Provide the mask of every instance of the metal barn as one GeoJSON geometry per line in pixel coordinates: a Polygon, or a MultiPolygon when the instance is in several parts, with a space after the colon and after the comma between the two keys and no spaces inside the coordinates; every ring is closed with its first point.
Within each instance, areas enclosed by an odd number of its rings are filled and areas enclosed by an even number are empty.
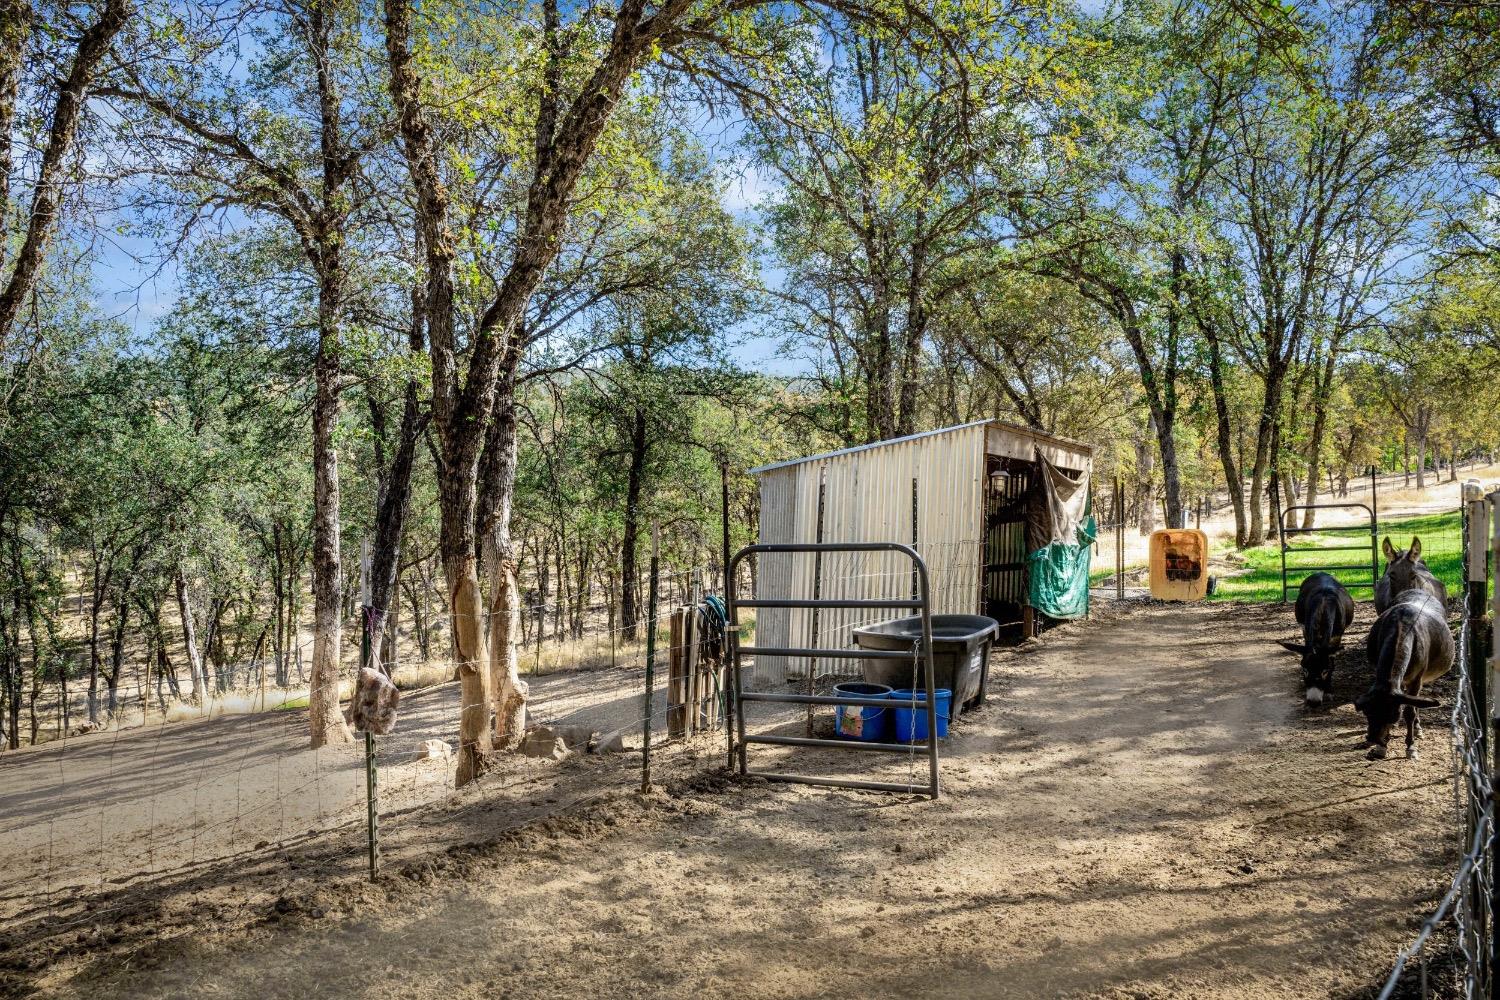
{"type": "MultiPolygon", "coordinates": [[[[1027,522],[1043,501],[1044,459],[1075,482],[1085,498],[1092,471],[1092,447],[996,420],[981,421],[754,468],[761,490],[760,541],[766,543],[897,541],[914,545],[929,568],[933,613],[983,613],[1007,625],[1031,628],[1034,614],[1028,604],[1027,522]]],[[[762,555],[755,582],[756,598],[897,599],[913,595],[914,583],[909,561],[888,552],[762,555]]],[[[871,621],[869,610],[762,608],[757,621],[756,645],[780,647],[839,647],[852,645],[850,630],[871,621]]],[[[787,657],[762,657],[755,672],[770,681],[786,679],[787,657]]]]}

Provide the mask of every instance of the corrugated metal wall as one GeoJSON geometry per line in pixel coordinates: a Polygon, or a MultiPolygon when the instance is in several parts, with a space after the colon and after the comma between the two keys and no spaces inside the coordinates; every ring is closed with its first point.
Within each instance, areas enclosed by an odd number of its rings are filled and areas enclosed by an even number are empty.
{"type": "MultiPolygon", "coordinates": [[[[760,512],[760,542],[765,543],[791,543],[799,540],[797,499],[799,481],[804,470],[811,466],[804,464],[787,466],[764,473],[760,476],[761,507],[760,512]]],[[[767,554],[758,557],[756,584],[758,594],[785,596],[791,595],[794,556],[790,554],[767,554]]],[[[791,626],[792,609],[762,609],[757,612],[757,635],[787,637],[791,626]]],[[[756,667],[779,679],[786,674],[786,657],[764,657],[756,667]]]]}
{"type": "MultiPolygon", "coordinates": [[[[985,425],[973,425],[770,470],[761,474],[761,538],[762,542],[913,541],[915,505],[915,546],[928,565],[934,613],[975,613],[980,603],[985,425]]],[[[910,560],[898,554],[836,553],[817,557],[803,554],[763,557],[758,580],[759,597],[866,599],[909,597],[914,585],[910,560]]],[[[851,631],[860,625],[890,617],[892,613],[854,610],[766,610],[757,621],[757,645],[843,647],[853,645],[851,631]]],[[[784,658],[764,658],[755,671],[759,679],[775,682],[806,671],[806,663],[787,664],[784,658]]],[[[818,665],[818,674],[859,671],[855,662],[826,660],[818,665]]]]}

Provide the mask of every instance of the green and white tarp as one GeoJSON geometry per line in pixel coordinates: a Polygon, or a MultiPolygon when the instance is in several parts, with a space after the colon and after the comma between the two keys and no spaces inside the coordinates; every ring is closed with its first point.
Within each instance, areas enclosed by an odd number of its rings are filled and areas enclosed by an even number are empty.
{"type": "Polygon", "coordinates": [[[1035,457],[1041,471],[1038,488],[1033,491],[1028,513],[1027,539],[1028,549],[1027,562],[1028,602],[1032,607],[1055,619],[1081,618],[1087,613],[1092,546],[1098,531],[1090,509],[1088,473],[1081,473],[1076,479],[1055,465],[1038,449],[1035,457]]]}

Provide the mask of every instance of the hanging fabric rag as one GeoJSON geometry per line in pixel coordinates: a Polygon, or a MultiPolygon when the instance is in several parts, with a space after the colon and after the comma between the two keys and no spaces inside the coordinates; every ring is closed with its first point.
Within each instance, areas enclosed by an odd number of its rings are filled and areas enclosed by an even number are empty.
{"type": "Polygon", "coordinates": [[[1089,476],[1082,472],[1075,478],[1054,464],[1040,449],[1035,449],[1036,460],[1042,474],[1029,506],[1027,528],[1028,564],[1027,568],[1028,600],[1032,607],[1055,619],[1082,618],[1088,611],[1089,579],[1092,547],[1097,531],[1090,507],[1089,476]]]}

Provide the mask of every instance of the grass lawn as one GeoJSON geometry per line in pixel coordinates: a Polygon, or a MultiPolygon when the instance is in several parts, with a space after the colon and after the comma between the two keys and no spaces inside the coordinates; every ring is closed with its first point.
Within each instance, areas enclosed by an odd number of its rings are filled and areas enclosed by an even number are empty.
{"type": "MultiPolygon", "coordinates": [[[[1456,512],[1386,520],[1380,522],[1380,539],[1389,536],[1396,547],[1404,549],[1414,535],[1422,540],[1422,556],[1431,570],[1447,585],[1450,595],[1457,592],[1461,583],[1462,540],[1460,515],[1456,512]]],[[[1274,543],[1241,552],[1248,572],[1235,576],[1220,576],[1214,600],[1277,601],[1281,599],[1281,563],[1279,546],[1274,543]]],[[[1368,564],[1368,551],[1339,551],[1331,552],[1287,552],[1289,594],[1293,597],[1303,577],[1320,568],[1368,564]]],[[[1334,528],[1314,534],[1293,536],[1294,549],[1310,549],[1320,545],[1363,545],[1369,539],[1366,528],[1334,528]]],[[[1358,601],[1372,598],[1367,568],[1333,571],[1358,601]]],[[[1378,569],[1384,571],[1384,555],[1379,556],[1378,569]]]]}

